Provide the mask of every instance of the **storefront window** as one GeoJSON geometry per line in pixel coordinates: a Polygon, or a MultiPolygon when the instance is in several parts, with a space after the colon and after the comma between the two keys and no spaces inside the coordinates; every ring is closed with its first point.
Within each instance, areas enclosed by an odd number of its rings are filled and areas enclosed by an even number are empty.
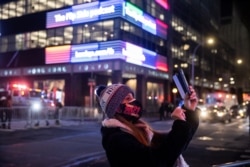
{"type": "Polygon", "coordinates": [[[157,112],[160,105],[164,100],[164,91],[163,84],[159,83],[147,82],[147,93],[146,108],[147,112],[157,112]]]}

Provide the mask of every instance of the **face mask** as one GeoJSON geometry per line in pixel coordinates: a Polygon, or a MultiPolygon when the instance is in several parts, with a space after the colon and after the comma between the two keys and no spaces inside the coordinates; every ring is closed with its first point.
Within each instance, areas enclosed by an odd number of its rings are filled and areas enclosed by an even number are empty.
{"type": "Polygon", "coordinates": [[[122,104],[121,104],[118,112],[116,113],[119,113],[125,116],[126,118],[134,121],[139,119],[141,117],[142,113],[142,107],[141,103],[137,100],[134,100],[128,103],[122,104]]]}

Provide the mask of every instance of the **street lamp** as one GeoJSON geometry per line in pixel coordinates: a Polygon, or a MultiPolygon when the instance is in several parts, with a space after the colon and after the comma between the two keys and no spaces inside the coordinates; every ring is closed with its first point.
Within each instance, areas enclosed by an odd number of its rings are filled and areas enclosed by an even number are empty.
{"type": "MultiPolygon", "coordinates": [[[[192,55],[192,63],[191,78],[192,86],[194,86],[195,79],[194,78],[194,61],[196,53],[199,48],[199,47],[203,45],[203,41],[202,43],[199,43],[195,48],[192,55]]],[[[214,43],[214,39],[212,38],[208,38],[206,42],[208,45],[213,45],[214,43]]]]}
{"type": "Polygon", "coordinates": [[[238,65],[242,64],[243,60],[242,62],[242,59],[237,59],[237,64],[240,64],[238,65]]]}

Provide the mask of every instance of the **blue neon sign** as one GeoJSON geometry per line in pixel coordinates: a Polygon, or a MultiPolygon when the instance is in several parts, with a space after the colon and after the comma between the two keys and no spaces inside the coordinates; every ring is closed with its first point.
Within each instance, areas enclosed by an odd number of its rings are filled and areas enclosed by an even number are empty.
{"type": "Polygon", "coordinates": [[[121,59],[129,63],[135,64],[153,69],[159,69],[167,72],[167,61],[166,57],[159,55],[155,52],[149,50],[127,42],[117,40],[115,41],[111,41],[95,43],[84,44],[76,45],[72,45],[68,47],[64,47],[69,51],[62,50],[60,46],[58,47],[50,47],[46,48],[46,59],[51,60],[49,62],[54,64],[59,62],[61,56],[60,52],[64,52],[62,54],[68,53],[68,57],[66,54],[64,63],[70,62],[72,63],[98,61],[103,60],[121,59]],[[69,59],[66,58],[69,57],[69,59]]]}
{"type": "Polygon", "coordinates": [[[101,60],[114,59],[122,59],[126,61],[131,63],[145,66],[151,68],[155,69],[155,65],[156,59],[157,54],[155,52],[145,49],[133,44],[127,42],[119,41],[114,41],[110,42],[103,42],[91,44],[71,45],[71,62],[84,62],[101,60]]]}
{"type": "Polygon", "coordinates": [[[115,0],[111,5],[110,2],[98,2],[88,3],[70,7],[66,9],[49,12],[47,14],[47,23],[46,28],[50,28],[63,26],[75,24],[82,23],[110,18],[115,14],[115,15],[122,12],[119,11],[120,6],[119,1],[115,2],[115,0]]]}
{"type": "Polygon", "coordinates": [[[96,2],[83,4],[70,7],[66,9],[49,12],[47,13],[47,17],[46,28],[51,28],[64,26],[81,23],[85,23],[87,22],[108,19],[117,17],[121,17],[136,25],[149,32],[155,35],[157,35],[165,39],[167,34],[167,28],[166,24],[162,26],[162,24],[157,24],[156,19],[145,13],[140,9],[130,3],[123,0],[109,0],[111,1],[96,2]]]}

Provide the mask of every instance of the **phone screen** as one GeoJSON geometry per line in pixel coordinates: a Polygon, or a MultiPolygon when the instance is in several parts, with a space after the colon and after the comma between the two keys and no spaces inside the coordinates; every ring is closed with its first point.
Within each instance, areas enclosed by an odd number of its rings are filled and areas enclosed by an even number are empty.
{"type": "Polygon", "coordinates": [[[190,92],[188,84],[186,78],[182,69],[178,69],[180,70],[173,76],[173,79],[182,98],[183,99],[184,99],[186,94],[190,94],[190,92]]]}

